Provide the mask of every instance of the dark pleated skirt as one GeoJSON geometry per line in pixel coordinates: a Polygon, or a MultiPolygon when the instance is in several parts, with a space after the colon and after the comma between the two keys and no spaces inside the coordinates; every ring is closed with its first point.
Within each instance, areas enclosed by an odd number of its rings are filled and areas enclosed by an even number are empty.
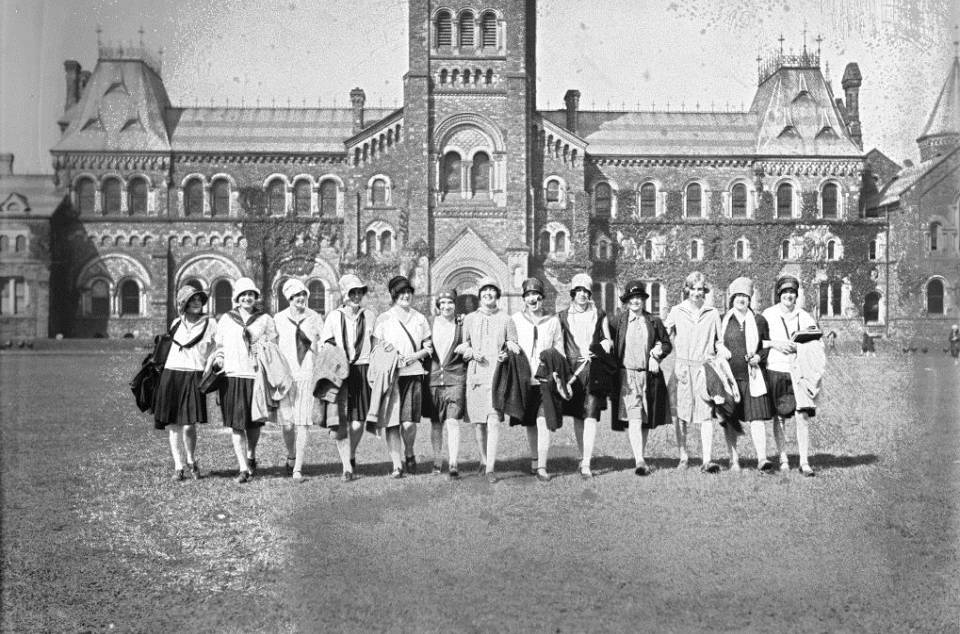
{"type": "Polygon", "coordinates": [[[771,404],[769,391],[765,395],[757,397],[750,396],[749,387],[749,380],[740,381],[738,378],[737,383],[741,396],[741,400],[736,407],[736,419],[743,422],[759,420],[770,420],[773,416],[773,408],[771,404]]]}
{"type": "Polygon", "coordinates": [[[252,406],[254,383],[254,378],[240,378],[227,376],[219,393],[220,399],[220,405],[224,426],[229,427],[236,431],[243,431],[247,429],[261,427],[265,423],[252,421],[252,406]]]}
{"type": "Polygon", "coordinates": [[[207,422],[207,411],[205,395],[201,393],[198,387],[202,373],[191,371],[184,371],[164,369],[161,374],[155,396],[154,412],[155,416],[155,429],[162,429],[169,425],[190,425],[207,422]]]}
{"type": "Polygon", "coordinates": [[[420,423],[423,409],[422,405],[423,395],[423,380],[421,375],[403,376],[398,377],[398,385],[400,400],[400,414],[399,418],[400,422],[407,422],[420,423]]]}
{"type": "Polygon", "coordinates": [[[351,365],[346,383],[340,388],[346,390],[346,422],[357,421],[365,421],[369,410],[369,406],[371,389],[367,381],[367,364],[351,365]]]}

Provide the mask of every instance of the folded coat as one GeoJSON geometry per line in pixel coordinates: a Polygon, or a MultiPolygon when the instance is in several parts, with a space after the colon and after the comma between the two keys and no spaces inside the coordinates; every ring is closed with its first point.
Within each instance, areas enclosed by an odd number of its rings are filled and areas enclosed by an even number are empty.
{"type": "Polygon", "coordinates": [[[822,340],[814,340],[806,343],[797,344],[797,351],[795,360],[791,370],[791,377],[793,385],[797,410],[815,408],[825,368],[826,356],[822,340]]]}
{"type": "Polygon", "coordinates": [[[562,426],[563,411],[565,403],[569,401],[572,394],[572,386],[570,385],[572,373],[565,356],[554,348],[548,348],[540,353],[540,363],[535,377],[540,383],[544,416],[549,430],[554,432],[562,426]]]}
{"type": "Polygon", "coordinates": [[[503,361],[499,362],[494,373],[492,385],[493,389],[492,396],[494,409],[506,415],[519,419],[523,419],[526,406],[528,390],[532,373],[526,357],[522,352],[518,353],[507,351],[507,356],[503,361]]]}
{"type": "Polygon", "coordinates": [[[379,341],[371,351],[367,374],[367,380],[371,390],[366,426],[369,431],[378,433],[380,429],[391,426],[399,425],[400,405],[400,398],[398,386],[398,375],[400,356],[396,348],[379,341]]]}
{"type": "Polygon", "coordinates": [[[343,382],[349,375],[349,362],[343,349],[328,341],[321,346],[314,361],[312,380],[314,384],[313,393],[315,397],[332,403],[337,400],[339,390],[343,382]]]}
{"type": "Polygon", "coordinates": [[[264,341],[253,344],[256,350],[257,370],[254,382],[253,399],[251,409],[251,419],[255,422],[266,421],[275,422],[279,401],[284,398],[293,385],[292,373],[277,344],[272,341],[264,341]]]}

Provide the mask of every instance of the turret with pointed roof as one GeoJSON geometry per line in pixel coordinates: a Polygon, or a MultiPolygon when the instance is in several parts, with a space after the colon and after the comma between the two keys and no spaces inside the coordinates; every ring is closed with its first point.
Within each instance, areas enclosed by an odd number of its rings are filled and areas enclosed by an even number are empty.
{"type": "Polygon", "coordinates": [[[917,140],[920,149],[921,161],[926,161],[939,156],[944,155],[960,145],[960,60],[955,52],[951,69],[921,135],[917,140]]]}

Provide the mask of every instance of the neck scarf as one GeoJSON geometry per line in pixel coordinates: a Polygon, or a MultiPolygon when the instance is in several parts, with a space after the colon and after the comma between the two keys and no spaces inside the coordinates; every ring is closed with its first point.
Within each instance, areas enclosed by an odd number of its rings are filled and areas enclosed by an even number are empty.
{"type": "Polygon", "coordinates": [[[248,353],[253,342],[252,334],[248,328],[261,316],[266,313],[254,310],[246,321],[243,319],[238,309],[233,309],[226,314],[243,329],[242,335],[248,351],[248,353]]]}
{"type": "Polygon", "coordinates": [[[742,320],[733,308],[724,316],[721,327],[721,333],[725,334],[729,323],[732,318],[736,318],[742,331],[744,332],[747,352],[751,356],[756,352],[759,344],[759,338],[755,315],[751,309],[748,309],[742,320]]]}
{"type": "Polygon", "coordinates": [[[288,320],[295,328],[295,337],[297,353],[298,363],[302,364],[304,359],[312,344],[311,340],[301,328],[301,324],[308,318],[305,317],[299,321],[296,321],[288,316],[288,320]]]}

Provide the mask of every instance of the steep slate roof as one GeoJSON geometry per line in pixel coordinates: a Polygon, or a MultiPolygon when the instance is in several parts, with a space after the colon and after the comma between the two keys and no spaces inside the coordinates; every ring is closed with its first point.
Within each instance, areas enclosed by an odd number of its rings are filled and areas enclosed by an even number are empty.
{"type": "MultiPolygon", "coordinates": [[[[592,155],[683,155],[692,154],[715,155],[735,155],[752,154],[755,141],[756,115],[752,113],[704,112],[612,112],[580,111],[577,134],[588,143],[587,152],[592,155]]],[[[565,111],[541,112],[544,118],[560,126],[565,126],[565,111]]]]}
{"type": "Polygon", "coordinates": [[[784,67],[763,81],[757,90],[750,110],[759,115],[759,127],[756,140],[756,153],[770,155],[861,156],[862,152],[850,137],[835,103],[832,92],[826,83],[818,67],[784,67]]]}
{"type": "Polygon", "coordinates": [[[960,151],[960,146],[945,154],[909,167],[904,167],[891,182],[882,195],[879,205],[884,206],[896,203],[904,193],[915,185],[926,175],[936,167],[956,153],[960,151]]]}
{"type": "Polygon", "coordinates": [[[138,59],[99,59],[78,103],[68,113],[71,117],[70,123],[53,151],[169,151],[170,147],[163,113],[171,105],[161,79],[150,66],[138,59]]]}
{"type": "Polygon", "coordinates": [[[955,55],[951,69],[921,135],[918,140],[937,135],[960,133],[960,60],[955,55]]]}
{"type": "MultiPolygon", "coordinates": [[[[281,153],[345,153],[345,140],[353,136],[353,112],[351,108],[172,108],[167,112],[172,148],[174,152],[228,152],[281,153]]],[[[364,117],[367,128],[396,110],[387,108],[364,108],[364,117]]]]}

